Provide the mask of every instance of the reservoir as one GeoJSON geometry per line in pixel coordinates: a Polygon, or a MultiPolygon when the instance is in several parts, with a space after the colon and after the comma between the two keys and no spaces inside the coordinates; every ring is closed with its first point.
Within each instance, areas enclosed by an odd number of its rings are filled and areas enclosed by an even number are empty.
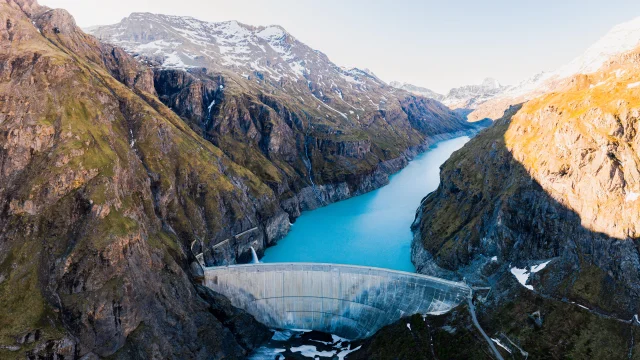
{"type": "Polygon", "coordinates": [[[275,246],[267,249],[261,261],[266,263],[279,262],[308,262],[358,265],[384,268],[412,272],[416,271],[410,260],[410,249],[412,238],[411,225],[421,201],[425,196],[436,189],[439,183],[439,168],[450,156],[453,152],[461,148],[470,139],[466,136],[440,142],[411,161],[407,167],[391,177],[389,184],[375,191],[314,210],[303,213],[292,227],[290,233],[275,246]]]}

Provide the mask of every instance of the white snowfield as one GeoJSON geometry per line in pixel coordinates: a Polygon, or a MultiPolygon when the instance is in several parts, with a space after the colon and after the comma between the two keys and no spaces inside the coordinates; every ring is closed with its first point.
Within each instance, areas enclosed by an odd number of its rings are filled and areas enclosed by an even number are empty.
{"type": "Polygon", "coordinates": [[[640,197],[640,193],[632,192],[628,192],[625,198],[626,203],[627,202],[632,202],[638,200],[640,197]]]}

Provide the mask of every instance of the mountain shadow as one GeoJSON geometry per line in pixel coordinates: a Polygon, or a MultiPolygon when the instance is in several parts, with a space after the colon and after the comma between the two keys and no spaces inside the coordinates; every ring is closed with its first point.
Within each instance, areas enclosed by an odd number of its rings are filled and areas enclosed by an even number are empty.
{"type": "Polygon", "coordinates": [[[607,314],[629,319],[638,312],[640,296],[640,257],[638,252],[639,238],[622,239],[586,228],[579,214],[556,200],[528,171],[513,155],[505,144],[505,135],[511,123],[511,118],[521,107],[510,108],[491,128],[485,130],[452,156],[441,168],[441,183],[437,190],[423,200],[413,227],[416,232],[416,241],[423,246],[414,245],[412,257],[419,271],[427,272],[433,264],[450,271],[458,271],[481,282],[496,272],[507,272],[514,266],[521,268],[551,260],[544,270],[531,275],[530,281],[536,292],[557,298],[574,301],[607,314]]]}

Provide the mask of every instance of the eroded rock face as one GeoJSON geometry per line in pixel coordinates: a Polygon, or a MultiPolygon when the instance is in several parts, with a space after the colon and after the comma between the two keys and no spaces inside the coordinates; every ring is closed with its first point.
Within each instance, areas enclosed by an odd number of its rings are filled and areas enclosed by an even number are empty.
{"type": "Polygon", "coordinates": [[[359,114],[359,120],[345,123],[328,120],[317,114],[317,109],[296,97],[264,84],[257,84],[228,72],[214,72],[204,69],[179,70],[158,68],[155,72],[155,86],[161,100],[183,118],[187,124],[204,138],[219,147],[234,161],[250,169],[277,194],[283,207],[293,220],[304,210],[311,209],[377,188],[387,183],[388,175],[402,168],[412,156],[440,138],[477,131],[478,127],[467,124],[458,116],[436,101],[406,94],[396,103],[389,102],[384,110],[359,114]]]}
{"type": "Polygon", "coordinates": [[[386,184],[386,179],[377,176],[382,163],[406,157],[406,153],[421,148],[435,136],[456,132],[477,130],[478,126],[467,124],[466,119],[435,100],[413,96],[407,92],[390,87],[369,71],[356,69],[344,69],[331,62],[327,56],[299,41],[279,26],[255,27],[234,22],[208,23],[192,18],[135,12],[118,24],[92,29],[93,34],[106,42],[117,44],[141,61],[154,67],[156,90],[161,100],[178,114],[191,128],[225,152],[231,159],[252,171],[276,193],[293,220],[302,211],[357,194],[375,178],[378,183],[373,188],[386,184]]]}
{"type": "MultiPolygon", "coordinates": [[[[569,358],[584,359],[594,358],[612,360],[637,356],[640,346],[634,341],[640,334],[640,329],[630,323],[600,316],[569,302],[564,302],[537,295],[521,286],[510,287],[510,273],[496,278],[488,300],[476,302],[476,312],[482,327],[504,359],[565,359],[569,358]]],[[[417,315],[403,319],[382,329],[372,337],[360,343],[352,344],[359,349],[351,354],[346,359],[388,360],[405,359],[495,359],[488,345],[473,324],[466,304],[444,315],[422,317],[417,315]]],[[[483,299],[486,292],[475,299],[483,299]]]]}
{"type": "Polygon", "coordinates": [[[417,233],[412,258],[421,272],[456,271],[480,282],[492,273],[508,272],[510,267],[532,265],[551,260],[544,271],[533,274],[529,280],[535,291],[558,298],[566,298],[626,319],[637,313],[640,302],[640,257],[637,250],[640,201],[634,194],[638,193],[639,165],[638,105],[640,93],[635,85],[638,78],[638,52],[633,52],[614,59],[594,75],[574,77],[561,91],[549,94],[507,112],[495,125],[472,140],[443,166],[440,187],[423,201],[414,226],[417,233]],[[498,265],[487,271],[488,260],[494,256],[498,265]]]}
{"type": "Polygon", "coordinates": [[[189,267],[196,259],[190,245],[197,240],[207,244],[257,226],[256,237],[270,239],[281,234],[278,223],[286,214],[279,207],[276,195],[253,174],[229,160],[221,151],[192,131],[154,96],[152,73],[120,50],[104,46],[80,31],[66,12],[38,7],[34,2],[0,1],[0,148],[0,307],[0,357],[67,358],[222,358],[239,359],[271,334],[265,328],[241,311],[195,285],[189,267]]]}

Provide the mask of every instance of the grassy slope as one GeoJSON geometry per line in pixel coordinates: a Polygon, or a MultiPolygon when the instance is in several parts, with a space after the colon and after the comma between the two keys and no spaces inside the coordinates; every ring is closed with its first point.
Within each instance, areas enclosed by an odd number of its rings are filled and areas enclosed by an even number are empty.
{"type": "MultiPolygon", "coordinates": [[[[21,38],[10,42],[4,39],[0,57],[14,66],[0,84],[0,93],[11,103],[32,104],[21,118],[8,111],[1,126],[10,133],[27,128],[54,135],[39,139],[45,145],[33,150],[3,178],[2,196],[16,206],[4,208],[0,219],[2,246],[0,274],[5,280],[0,283],[0,344],[13,345],[18,337],[39,328],[39,342],[21,346],[21,354],[50,339],[59,339],[70,330],[83,343],[84,349],[107,355],[122,345],[128,335],[144,322],[160,347],[178,349],[179,344],[169,344],[165,322],[176,316],[178,323],[185,323],[184,335],[189,337],[190,327],[208,324],[203,333],[221,331],[211,314],[201,313],[202,305],[189,288],[189,280],[183,270],[189,262],[188,243],[195,236],[228,231],[231,223],[254,218],[258,201],[268,202],[274,195],[254,174],[227,159],[220,150],[196,134],[151,94],[133,90],[114,79],[101,63],[98,43],[74,29],[66,33],[64,17],[48,19],[40,34],[28,18],[15,7],[0,1],[0,21],[12,24],[9,33],[21,38]],[[155,319],[160,308],[168,312],[167,319],[155,319]],[[189,323],[190,316],[201,316],[203,320],[189,323]],[[29,211],[26,204],[32,204],[36,211],[29,211]]],[[[218,339],[210,339],[210,348],[234,349],[228,332],[219,332],[218,339]]],[[[6,350],[0,350],[2,356],[14,356],[6,350]]],[[[4,159],[16,159],[10,152],[4,159]]]]}

